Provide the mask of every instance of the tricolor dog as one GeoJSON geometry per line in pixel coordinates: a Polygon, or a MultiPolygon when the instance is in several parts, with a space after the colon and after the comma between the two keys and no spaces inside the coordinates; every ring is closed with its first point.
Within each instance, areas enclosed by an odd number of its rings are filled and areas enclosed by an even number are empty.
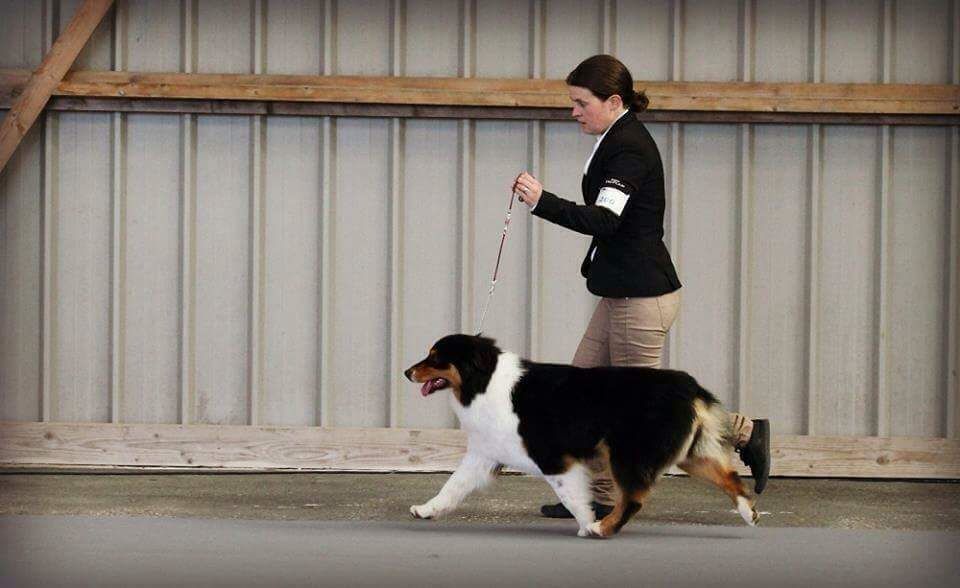
{"type": "Polygon", "coordinates": [[[719,487],[732,499],[741,517],[752,526],[758,519],[753,500],[731,464],[732,448],[728,416],[715,397],[684,372],[646,368],[609,367],[587,368],[530,362],[498,348],[492,339],[461,334],[444,337],[434,344],[427,357],[404,372],[408,379],[421,384],[423,397],[450,388],[450,402],[468,438],[465,458],[435,497],[410,509],[415,518],[432,519],[451,512],[473,491],[491,482],[502,466],[544,477],[579,524],[578,536],[608,537],[616,533],[638,511],[660,475],[674,465],[719,487]],[[619,496],[613,512],[597,522],[591,507],[591,477],[584,461],[599,454],[607,458],[619,496]]]}

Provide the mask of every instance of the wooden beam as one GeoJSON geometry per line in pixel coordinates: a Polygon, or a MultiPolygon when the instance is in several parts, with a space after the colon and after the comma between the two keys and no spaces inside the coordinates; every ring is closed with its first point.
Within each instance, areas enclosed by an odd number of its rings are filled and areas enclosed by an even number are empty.
{"type": "MultiPolygon", "coordinates": [[[[135,99],[58,97],[50,100],[46,108],[52,111],[246,115],[405,118],[437,118],[467,120],[572,120],[567,108],[540,108],[461,106],[432,106],[376,104],[209,100],[177,99],[135,99]]],[[[899,114],[796,113],[689,111],[653,111],[644,112],[639,118],[645,122],[734,124],[738,123],[773,124],[905,125],[940,126],[960,125],[960,115],[899,114]]],[[[0,97],[0,110],[9,106],[0,97]]]]}
{"type": "Polygon", "coordinates": [[[0,171],[2,171],[22,139],[29,130],[75,60],[112,4],[114,0],[84,0],[83,4],[78,8],[72,19],[51,47],[38,68],[29,78],[0,126],[0,171]]]}
{"type": "MultiPolygon", "coordinates": [[[[57,87],[55,95],[89,98],[227,100],[235,101],[332,103],[423,106],[451,106],[568,109],[569,101],[563,80],[330,76],[159,73],[81,71],[70,73],[57,87]]],[[[653,111],[931,115],[960,116],[960,85],[763,83],[755,82],[637,82],[637,88],[646,90],[653,111]]],[[[0,70],[0,96],[16,93],[27,74],[21,70],[0,70]]]]}
{"type": "MultiPolygon", "coordinates": [[[[452,471],[464,454],[466,439],[464,431],[448,429],[419,430],[392,428],[357,429],[349,428],[180,425],[0,422],[0,467],[67,467],[143,467],[217,470],[271,471],[276,470],[411,472],[452,471]]],[[[895,438],[775,436],[772,441],[773,476],[960,479],[960,441],[937,438],[895,438]]],[[[739,464],[742,474],[749,473],[739,464]]]]}

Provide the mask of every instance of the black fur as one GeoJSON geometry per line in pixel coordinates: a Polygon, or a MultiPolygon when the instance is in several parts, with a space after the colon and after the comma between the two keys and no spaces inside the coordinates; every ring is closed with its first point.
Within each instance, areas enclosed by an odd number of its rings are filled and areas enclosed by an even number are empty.
{"type": "MultiPolygon", "coordinates": [[[[512,390],[513,408],[519,418],[518,431],[531,458],[546,476],[565,472],[569,458],[580,460],[594,456],[601,441],[609,447],[612,473],[625,491],[648,488],[677,455],[690,435],[694,420],[694,400],[699,399],[709,406],[718,402],[712,394],[700,386],[693,377],[682,371],[632,367],[607,367],[587,368],[523,361],[525,373],[512,390]]],[[[455,364],[464,381],[461,402],[467,407],[478,394],[483,393],[495,368],[500,350],[492,339],[462,335],[451,335],[435,343],[436,361],[444,365],[455,364]]]]}

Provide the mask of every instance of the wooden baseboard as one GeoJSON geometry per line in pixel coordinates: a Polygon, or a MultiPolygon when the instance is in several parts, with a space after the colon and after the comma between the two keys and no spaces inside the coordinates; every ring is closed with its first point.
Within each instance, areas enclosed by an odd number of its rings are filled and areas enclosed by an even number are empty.
{"type": "MultiPolygon", "coordinates": [[[[0,467],[11,469],[98,469],[155,468],[202,471],[342,471],[365,472],[446,472],[454,469],[465,451],[466,437],[462,431],[449,429],[422,429],[286,427],[206,425],[183,425],[1,422],[0,427],[0,467]]],[[[816,437],[781,435],[772,438],[772,476],[883,478],[960,479],[960,441],[935,438],[816,437]]]]}

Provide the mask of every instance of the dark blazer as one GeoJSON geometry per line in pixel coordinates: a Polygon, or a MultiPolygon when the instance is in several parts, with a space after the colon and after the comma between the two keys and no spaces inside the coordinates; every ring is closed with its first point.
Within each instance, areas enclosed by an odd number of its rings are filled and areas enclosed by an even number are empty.
{"type": "Polygon", "coordinates": [[[668,251],[663,243],[665,202],[663,165],[656,144],[644,125],[631,113],[627,113],[614,123],[598,147],[582,180],[582,193],[585,205],[580,205],[544,191],[533,211],[535,215],[570,229],[594,237],[581,267],[581,274],[587,278],[587,288],[593,294],[605,297],[644,297],[657,296],[677,290],[681,285],[668,251]],[[615,188],[629,196],[620,215],[608,208],[594,205],[603,187],[615,188]]]}

